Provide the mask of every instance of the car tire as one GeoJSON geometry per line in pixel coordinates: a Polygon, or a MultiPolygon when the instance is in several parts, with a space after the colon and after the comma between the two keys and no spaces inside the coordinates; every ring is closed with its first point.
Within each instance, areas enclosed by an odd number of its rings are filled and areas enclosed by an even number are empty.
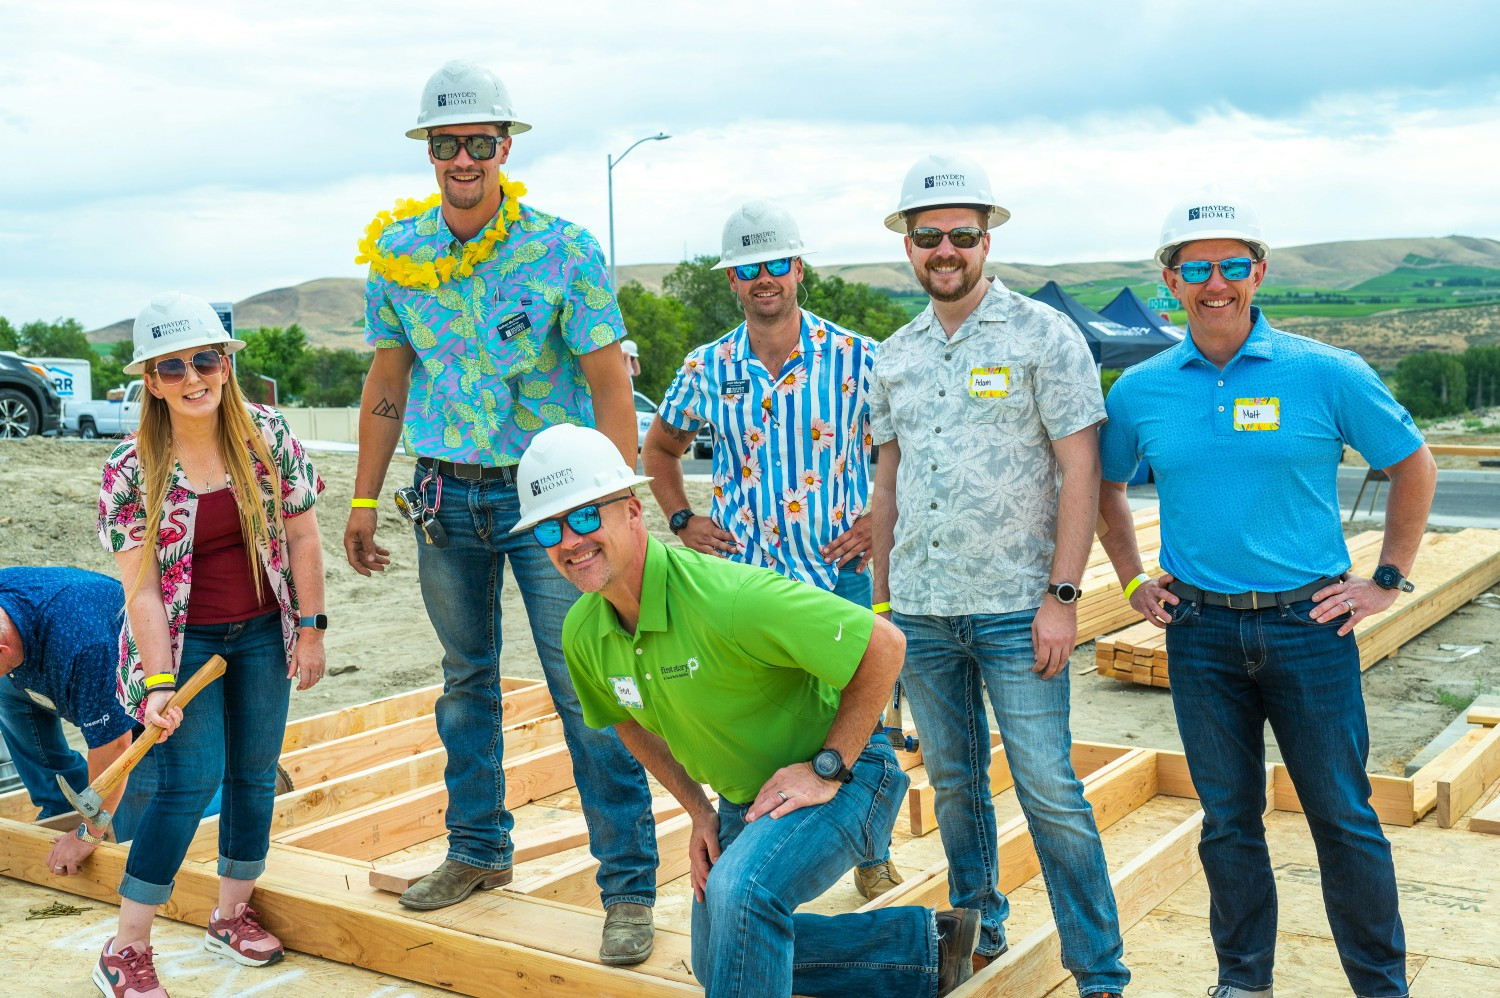
{"type": "Polygon", "coordinates": [[[93,420],[89,418],[85,418],[80,421],[79,434],[80,438],[90,440],[98,439],[100,435],[93,420]]]}
{"type": "Polygon", "coordinates": [[[22,392],[12,389],[0,389],[0,439],[19,439],[35,434],[40,429],[40,416],[34,403],[22,392]]]}

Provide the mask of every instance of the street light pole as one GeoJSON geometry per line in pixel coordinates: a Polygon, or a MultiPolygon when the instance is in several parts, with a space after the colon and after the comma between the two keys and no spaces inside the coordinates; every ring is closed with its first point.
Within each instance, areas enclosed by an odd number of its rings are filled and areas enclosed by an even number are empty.
{"type": "Polygon", "coordinates": [[[613,199],[612,170],[637,146],[648,141],[658,141],[670,138],[664,131],[657,134],[639,139],[627,148],[619,157],[607,156],[609,235],[609,268],[611,288],[617,293],[618,287],[616,276],[613,199]]]}

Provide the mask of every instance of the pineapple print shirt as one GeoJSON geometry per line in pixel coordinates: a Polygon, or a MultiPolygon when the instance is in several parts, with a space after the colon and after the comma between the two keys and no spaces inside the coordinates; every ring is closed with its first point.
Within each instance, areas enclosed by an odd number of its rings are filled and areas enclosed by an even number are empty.
{"type": "MultiPolygon", "coordinates": [[[[523,204],[506,237],[468,279],[455,277],[435,290],[405,287],[372,272],[366,282],[365,340],[377,349],[408,346],[416,352],[402,438],[409,453],[460,463],[497,466],[516,464],[535,432],[553,424],[595,425],[591,393],[577,358],[624,338],[624,326],[597,241],[581,227],[523,204]]],[[[381,251],[428,262],[443,253],[461,254],[461,246],[436,207],[387,227],[379,241],[381,251]]]]}

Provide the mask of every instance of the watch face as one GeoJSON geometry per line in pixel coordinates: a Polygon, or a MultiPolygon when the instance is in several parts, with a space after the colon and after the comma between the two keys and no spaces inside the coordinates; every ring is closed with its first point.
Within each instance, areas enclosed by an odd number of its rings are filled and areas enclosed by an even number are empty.
{"type": "Polygon", "coordinates": [[[822,778],[829,779],[836,775],[842,765],[841,759],[833,751],[825,749],[814,756],[812,763],[815,773],[822,778]]]}
{"type": "Polygon", "coordinates": [[[1065,603],[1077,602],[1079,591],[1077,586],[1071,583],[1063,582],[1050,587],[1050,590],[1059,601],[1065,603]]]}
{"type": "Polygon", "coordinates": [[[1383,588],[1390,589],[1395,588],[1397,584],[1398,573],[1394,566],[1386,565],[1381,565],[1375,572],[1373,578],[1377,585],[1383,588]]]}
{"type": "Polygon", "coordinates": [[[684,509],[677,512],[672,515],[669,522],[669,527],[674,534],[683,529],[694,514],[691,510],[684,509]]]}

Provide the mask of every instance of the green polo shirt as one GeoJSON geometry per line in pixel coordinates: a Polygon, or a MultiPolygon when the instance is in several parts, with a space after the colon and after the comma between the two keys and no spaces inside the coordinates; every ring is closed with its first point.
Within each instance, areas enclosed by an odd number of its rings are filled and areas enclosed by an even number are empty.
{"type": "Polygon", "coordinates": [[[732,802],[749,803],[776,769],[811,758],[823,745],[839,704],[839,692],[853,675],[870,640],[875,615],[836,595],[768,570],[665,545],[651,537],[644,564],[640,616],[636,635],[623,630],[612,606],[600,594],[585,594],[570,610],[563,629],[563,647],[586,723],[600,729],[631,719],[662,738],[690,776],[732,802]]]}

